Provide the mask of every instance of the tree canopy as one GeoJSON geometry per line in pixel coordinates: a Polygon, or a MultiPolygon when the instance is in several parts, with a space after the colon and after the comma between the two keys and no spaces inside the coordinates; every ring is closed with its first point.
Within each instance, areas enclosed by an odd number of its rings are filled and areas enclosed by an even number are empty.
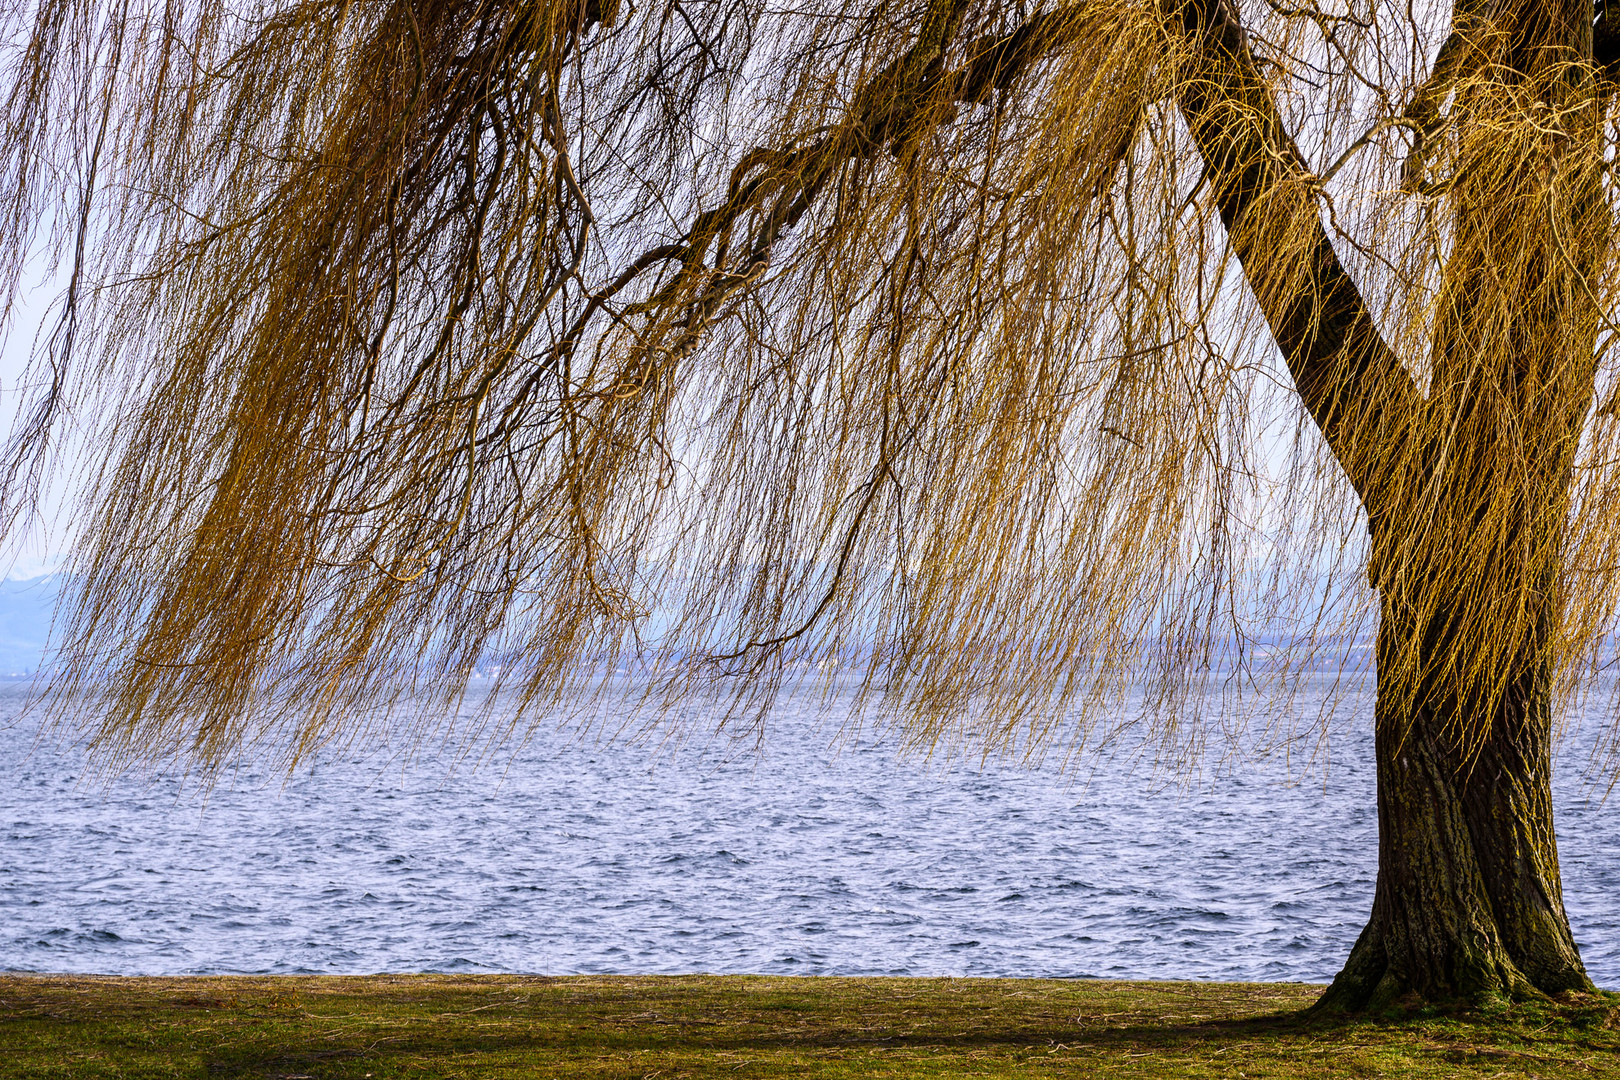
{"type": "MultiPolygon", "coordinates": [[[[1371,585],[1399,578],[1412,611],[1447,609],[1451,646],[1437,659],[1412,637],[1387,685],[1489,699],[1530,652],[1570,687],[1613,622],[1618,515],[1608,367],[1614,283],[1607,8],[1594,8],[1600,50],[1531,44],[1502,0],[1423,7],[1359,0],[810,3],[751,0],[286,0],[33,0],[5,14],[4,279],[12,296],[39,250],[61,260],[70,281],[38,360],[38,391],[8,445],[8,512],[25,513],[66,416],[91,417],[97,469],[85,493],[59,691],[103,694],[102,745],[116,754],[180,746],[212,761],[270,722],[305,747],[406,683],[453,698],[480,657],[499,656],[530,698],[547,703],[631,658],[666,671],[665,694],[721,685],[739,709],[764,702],[795,663],[852,662],[926,741],[967,715],[996,738],[1067,734],[1133,689],[1172,733],[1205,672],[1283,675],[1368,633],[1377,615],[1371,585]]],[[[1490,720],[1457,715],[1472,742],[1490,720]]]]}

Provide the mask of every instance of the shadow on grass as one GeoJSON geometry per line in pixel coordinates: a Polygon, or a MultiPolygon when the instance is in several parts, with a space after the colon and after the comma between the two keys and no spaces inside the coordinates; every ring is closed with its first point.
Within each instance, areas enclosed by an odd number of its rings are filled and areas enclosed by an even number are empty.
{"type": "Polygon", "coordinates": [[[1355,1017],[1314,1015],[1301,1010],[1252,1017],[1185,1022],[1019,1024],[962,1031],[929,1029],[881,1034],[857,1028],[821,1027],[809,1030],[750,1023],[745,1031],[717,1032],[711,1024],[677,1019],[606,1022],[564,1034],[539,1021],[526,1033],[516,1018],[500,1032],[415,1032],[366,1046],[363,1036],[350,1046],[302,1050],[285,1045],[269,1053],[230,1052],[211,1054],[208,1075],[226,1080],[363,1075],[374,1070],[384,1075],[421,1069],[423,1063],[478,1060],[553,1070],[565,1066],[589,1076],[593,1061],[605,1069],[629,1055],[644,1055],[646,1065],[685,1062],[683,1068],[741,1058],[782,1068],[853,1052],[887,1050],[932,1051],[945,1058],[1016,1057],[1079,1045],[1100,1053],[1156,1052],[1255,1044],[1286,1055],[1291,1045],[1363,1031],[1382,1022],[1355,1017]]]}
{"type": "Polygon", "coordinates": [[[460,1061],[567,1076],[728,1075],[739,1058],[755,1065],[757,1075],[796,1075],[855,1067],[857,1076],[878,1051],[897,1051],[891,1071],[906,1071],[898,1061],[907,1051],[932,1063],[916,1075],[972,1064],[1008,1066],[1059,1050],[1111,1057],[1207,1058],[1212,1053],[1289,1065],[1288,1076],[1322,1054],[1384,1052],[1394,1047],[1434,1063],[1492,1069],[1565,1060],[1592,1053],[1615,1061],[1620,998],[1607,995],[1568,1003],[1496,1010],[1413,1010],[1401,1015],[1372,1017],[1292,1010],[1240,1017],[1182,1021],[1141,1016],[1053,1018],[947,1019],[934,1010],[904,1031],[905,1013],[887,1013],[870,1028],[853,1024],[865,1018],[751,1012],[722,1022],[651,1013],[628,1017],[560,1017],[549,1013],[503,1016],[498,1030],[412,1030],[374,1042],[362,1035],[346,1046],[261,1048],[261,1053],[227,1052],[211,1056],[209,1075],[226,1080],[421,1075],[460,1061]]]}

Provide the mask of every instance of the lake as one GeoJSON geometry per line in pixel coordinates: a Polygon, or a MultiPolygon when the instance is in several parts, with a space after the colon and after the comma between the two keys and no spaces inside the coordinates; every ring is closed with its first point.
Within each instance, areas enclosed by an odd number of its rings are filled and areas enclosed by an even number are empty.
{"type": "MultiPolygon", "coordinates": [[[[171,776],[87,780],[79,751],[37,738],[30,721],[0,726],[0,970],[128,974],[453,972],[870,974],[1327,981],[1344,960],[1369,911],[1377,856],[1370,718],[1365,697],[1348,696],[1332,709],[1326,764],[1310,737],[1282,753],[1225,764],[1212,757],[1189,788],[1125,755],[1065,770],[994,760],[900,757],[894,735],[872,730],[838,741],[838,716],[820,715],[806,697],[786,697],[771,716],[762,754],[695,737],[682,746],[631,745],[544,727],[523,744],[474,765],[428,743],[408,761],[387,744],[323,757],[292,775],[241,767],[208,791],[171,776]]],[[[1620,826],[1588,759],[1601,725],[1593,718],[1561,743],[1555,789],[1567,909],[1591,975],[1602,986],[1620,988],[1620,826]]],[[[0,716],[15,716],[23,689],[0,687],[0,716]]]]}

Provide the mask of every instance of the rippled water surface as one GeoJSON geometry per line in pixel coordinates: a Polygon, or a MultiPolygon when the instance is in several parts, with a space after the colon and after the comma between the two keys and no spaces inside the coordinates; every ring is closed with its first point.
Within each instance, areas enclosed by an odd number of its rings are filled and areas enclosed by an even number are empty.
{"type": "MultiPolygon", "coordinates": [[[[1179,790],[1126,761],[1106,761],[1079,775],[993,762],[927,762],[897,756],[893,740],[870,735],[835,748],[836,724],[791,698],[771,717],[762,757],[713,744],[663,752],[542,731],[516,752],[474,769],[426,751],[405,766],[389,751],[330,756],[290,777],[238,771],[206,795],[173,779],[82,780],[79,754],[36,741],[28,723],[0,726],[0,969],[116,973],[463,971],[976,975],[1328,980],[1343,961],[1370,908],[1376,853],[1370,730],[1364,702],[1339,704],[1327,774],[1275,757],[1204,771],[1194,790],[1179,790]]],[[[1620,988],[1620,824],[1584,770],[1595,723],[1561,747],[1557,796],[1566,903],[1590,971],[1600,985],[1620,988]]],[[[21,692],[0,690],[0,716],[14,711],[21,692]]]]}

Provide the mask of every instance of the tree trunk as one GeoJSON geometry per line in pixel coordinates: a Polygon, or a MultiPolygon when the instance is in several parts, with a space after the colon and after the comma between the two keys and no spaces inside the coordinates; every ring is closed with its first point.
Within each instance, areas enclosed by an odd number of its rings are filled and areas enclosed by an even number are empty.
{"type": "Polygon", "coordinates": [[[1450,53],[1469,57],[1467,73],[1447,63],[1418,91],[1420,115],[1448,100],[1450,173],[1443,195],[1449,249],[1431,328],[1433,347],[1423,387],[1383,337],[1322,224],[1319,184],[1290,134],[1239,20],[1235,0],[1161,0],[1167,29],[1187,43],[1178,102],[1205,164],[1222,223],[1307,410],[1369,514],[1369,575],[1381,594],[1376,721],[1380,839],[1378,880],[1371,919],[1321,1006],[1349,1010],[1380,1007],[1410,996],[1429,1001],[1481,1000],[1591,989],[1563,912],[1549,789],[1553,668],[1567,650],[1562,566],[1574,457],[1591,403],[1599,314],[1588,283],[1608,250],[1611,213],[1602,193],[1603,100],[1613,86],[1592,73],[1591,0],[1509,0],[1485,6],[1457,4],[1450,53]],[[1562,119],[1557,139],[1526,119],[1526,104],[1562,119]]]}
{"type": "MultiPolygon", "coordinates": [[[[1375,712],[1379,831],[1379,868],[1372,913],[1346,964],[1317,1007],[1334,1010],[1380,1010],[1402,1000],[1482,1002],[1593,989],[1574,944],[1563,905],[1553,825],[1550,784],[1551,700],[1545,671],[1532,669],[1518,675],[1494,707],[1488,738],[1473,756],[1457,743],[1457,725],[1446,721],[1445,712],[1416,702],[1409,689],[1380,686],[1375,712]]],[[[1398,634],[1386,600],[1378,650],[1381,673],[1398,634]]]]}

